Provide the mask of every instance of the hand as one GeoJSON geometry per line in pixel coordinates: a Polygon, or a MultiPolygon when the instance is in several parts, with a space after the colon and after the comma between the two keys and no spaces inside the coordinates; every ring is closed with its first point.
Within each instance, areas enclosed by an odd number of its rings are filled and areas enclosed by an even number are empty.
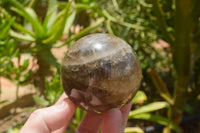
{"type": "MultiPolygon", "coordinates": [[[[76,106],[69,100],[65,94],[63,94],[60,98],[55,105],[46,108],[40,109],[37,110],[32,113],[27,121],[21,130],[20,133],[64,133],[76,109],[76,106]]],[[[104,133],[121,133],[124,131],[127,121],[129,112],[132,104],[130,103],[121,109],[112,109],[103,114],[99,114],[88,112],[87,112],[82,121],[78,127],[76,131],[76,133],[98,133],[101,125],[101,132],[104,133]]]]}

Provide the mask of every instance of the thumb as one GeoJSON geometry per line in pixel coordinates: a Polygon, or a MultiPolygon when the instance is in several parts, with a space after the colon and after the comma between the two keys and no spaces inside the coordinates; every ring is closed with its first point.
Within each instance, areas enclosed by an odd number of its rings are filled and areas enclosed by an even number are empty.
{"type": "Polygon", "coordinates": [[[64,127],[65,128],[66,128],[72,117],[76,109],[75,105],[67,98],[57,104],[46,108],[45,108],[34,111],[29,118],[22,129],[21,129],[20,133],[34,132],[41,133],[49,133],[56,130],[64,127]]]}

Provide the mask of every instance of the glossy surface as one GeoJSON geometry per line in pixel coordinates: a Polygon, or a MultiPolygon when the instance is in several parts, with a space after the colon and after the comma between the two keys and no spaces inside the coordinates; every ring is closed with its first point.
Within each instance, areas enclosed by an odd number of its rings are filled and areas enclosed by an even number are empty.
{"type": "Polygon", "coordinates": [[[140,63],[137,56],[130,46],[124,41],[119,38],[112,35],[98,33],[100,34],[92,34],[84,37],[78,40],[69,50],[65,56],[62,63],[61,70],[61,78],[63,87],[66,93],[73,102],[80,107],[88,111],[100,113],[104,112],[112,108],[120,108],[129,103],[136,93],[140,85],[142,76],[141,68],[140,63]]]}

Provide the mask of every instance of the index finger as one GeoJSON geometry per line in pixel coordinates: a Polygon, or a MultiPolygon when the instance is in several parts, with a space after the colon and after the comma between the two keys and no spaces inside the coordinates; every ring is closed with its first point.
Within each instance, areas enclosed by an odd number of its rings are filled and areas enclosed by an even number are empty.
{"type": "Polygon", "coordinates": [[[57,104],[61,103],[64,99],[68,98],[68,97],[64,92],[60,97],[55,104],[57,104]]]}
{"type": "Polygon", "coordinates": [[[131,101],[129,104],[120,109],[112,109],[107,112],[106,113],[104,116],[102,128],[102,133],[121,133],[123,132],[126,125],[128,119],[128,115],[132,105],[131,101]]]}

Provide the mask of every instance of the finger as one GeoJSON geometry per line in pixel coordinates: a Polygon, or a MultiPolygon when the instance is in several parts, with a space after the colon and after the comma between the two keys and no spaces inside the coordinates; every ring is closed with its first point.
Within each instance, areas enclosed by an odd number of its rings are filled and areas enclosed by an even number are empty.
{"type": "Polygon", "coordinates": [[[60,103],[65,99],[69,97],[65,94],[67,93],[63,93],[60,97],[55,104],[58,104],[60,103]]]}
{"type": "Polygon", "coordinates": [[[131,102],[125,106],[124,107],[120,109],[122,114],[122,123],[121,124],[122,130],[123,132],[125,128],[127,123],[130,110],[132,106],[132,102],[131,102]]]}
{"type": "Polygon", "coordinates": [[[62,127],[62,128],[56,130],[51,133],[65,133],[66,129],[66,127],[62,127]]]}
{"type": "Polygon", "coordinates": [[[121,133],[122,129],[121,130],[122,115],[121,111],[118,109],[114,109],[116,108],[112,109],[107,112],[106,113],[104,116],[102,127],[102,133],[121,133]]]}
{"type": "Polygon", "coordinates": [[[100,127],[102,122],[104,114],[103,116],[103,114],[99,114],[90,112],[87,112],[84,117],[77,129],[76,133],[98,133],[100,127]]]}
{"type": "MultiPolygon", "coordinates": [[[[54,104],[58,104],[60,103],[65,99],[69,97],[65,94],[67,93],[63,93],[60,97],[59,100],[54,104]]],[[[62,127],[61,128],[54,131],[51,133],[64,133],[66,129],[66,126],[62,127]]]]}
{"type": "Polygon", "coordinates": [[[74,113],[76,108],[74,104],[67,98],[61,102],[54,105],[53,106],[37,110],[33,112],[24,126],[20,132],[21,133],[33,132],[44,133],[49,133],[53,131],[67,126],[72,117],[74,113]]]}

